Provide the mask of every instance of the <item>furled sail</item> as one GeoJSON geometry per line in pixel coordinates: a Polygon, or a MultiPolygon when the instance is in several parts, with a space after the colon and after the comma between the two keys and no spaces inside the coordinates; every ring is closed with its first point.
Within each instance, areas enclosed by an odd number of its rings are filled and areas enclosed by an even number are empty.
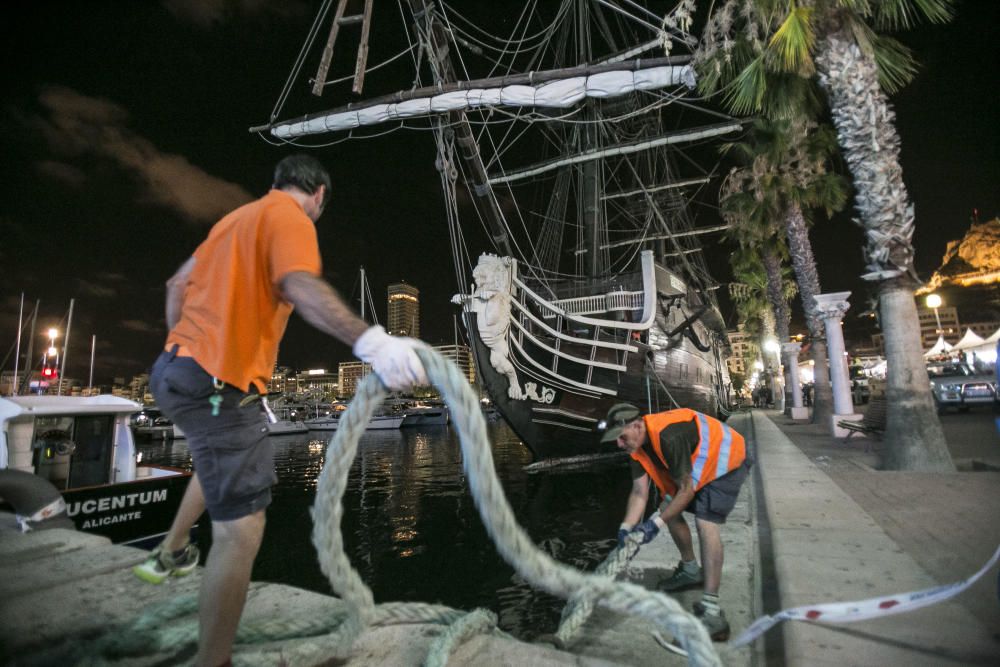
{"type": "MultiPolygon", "coordinates": [[[[493,106],[537,107],[562,109],[572,107],[586,98],[604,99],[618,97],[639,91],[647,91],[682,85],[690,89],[695,87],[695,75],[690,65],[676,66],[669,65],[630,70],[620,68],[588,75],[556,79],[535,85],[518,84],[483,88],[476,82],[465,82],[456,90],[385,103],[377,103],[282,123],[269,128],[272,135],[283,139],[339,131],[344,131],[391,121],[452,111],[462,111],[493,106]]],[[[528,79],[543,78],[541,74],[528,79]]]]}

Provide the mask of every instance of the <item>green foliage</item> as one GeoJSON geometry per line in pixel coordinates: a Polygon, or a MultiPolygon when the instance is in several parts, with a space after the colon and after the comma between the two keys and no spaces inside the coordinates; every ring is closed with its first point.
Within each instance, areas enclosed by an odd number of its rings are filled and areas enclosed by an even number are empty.
{"type": "Polygon", "coordinates": [[[815,43],[815,33],[810,19],[813,11],[812,7],[795,7],[793,2],[793,7],[777,30],[773,34],[768,45],[771,52],[776,55],[784,70],[808,77],[815,72],[811,54],[815,43]]]}
{"type": "Polygon", "coordinates": [[[911,81],[917,70],[913,53],[895,39],[879,33],[910,28],[923,21],[942,24],[953,17],[955,0],[813,0],[804,7],[794,0],[725,0],[714,7],[695,61],[699,76],[699,88],[703,94],[721,93],[725,104],[734,113],[741,115],[762,114],[775,119],[814,114],[818,97],[813,88],[815,70],[814,57],[825,30],[842,29],[877,63],[880,83],[887,92],[893,93],[911,81]]]}

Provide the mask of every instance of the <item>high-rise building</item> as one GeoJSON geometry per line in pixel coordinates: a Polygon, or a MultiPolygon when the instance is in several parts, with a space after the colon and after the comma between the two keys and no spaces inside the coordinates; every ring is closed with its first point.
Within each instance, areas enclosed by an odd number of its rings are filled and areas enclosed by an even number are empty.
{"type": "Polygon", "coordinates": [[[387,291],[388,295],[388,308],[387,327],[389,335],[419,337],[420,333],[419,322],[419,290],[411,285],[405,283],[389,284],[387,291]]]}

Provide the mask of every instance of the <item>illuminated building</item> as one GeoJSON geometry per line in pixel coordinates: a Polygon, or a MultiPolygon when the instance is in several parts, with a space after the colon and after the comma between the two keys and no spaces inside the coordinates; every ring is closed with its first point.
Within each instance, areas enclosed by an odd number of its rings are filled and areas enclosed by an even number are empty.
{"type": "Polygon", "coordinates": [[[360,362],[362,361],[349,361],[347,362],[341,362],[338,367],[338,387],[337,396],[344,398],[348,398],[354,396],[359,382],[371,372],[371,364],[360,362]]]}
{"type": "Polygon", "coordinates": [[[420,337],[419,316],[419,290],[411,285],[404,283],[390,284],[387,289],[388,297],[388,306],[387,329],[390,335],[420,337]]]}
{"type": "Polygon", "coordinates": [[[471,385],[476,385],[476,372],[471,350],[468,346],[462,345],[449,344],[434,346],[433,349],[449,360],[455,363],[471,385]]]}

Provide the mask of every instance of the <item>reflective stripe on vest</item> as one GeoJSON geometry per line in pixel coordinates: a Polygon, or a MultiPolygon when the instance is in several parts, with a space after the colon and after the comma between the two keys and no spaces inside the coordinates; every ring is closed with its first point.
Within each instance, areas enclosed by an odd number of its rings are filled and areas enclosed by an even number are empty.
{"type": "Polygon", "coordinates": [[[665,459],[660,448],[660,432],[671,424],[695,420],[699,435],[699,444],[691,456],[692,472],[692,485],[695,491],[738,467],[745,460],[745,442],[741,435],[720,421],[689,409],[676,409],[644,417],[650,447],[642,448],[632,455],[633,459],[640,463],[661,492],[673,495],[675,486],[665,466],[665,459]],[[651,449],[649,454],[643,449],[651,449]]]}

